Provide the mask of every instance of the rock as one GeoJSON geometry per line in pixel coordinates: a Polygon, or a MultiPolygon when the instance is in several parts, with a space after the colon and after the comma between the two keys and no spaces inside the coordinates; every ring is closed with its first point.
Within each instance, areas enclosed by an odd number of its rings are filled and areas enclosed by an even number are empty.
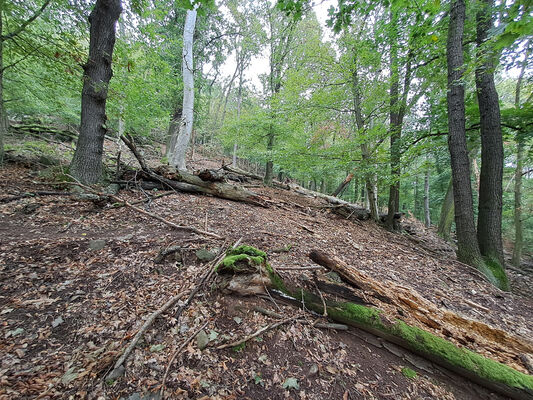
{"type": "Polygon", "coordinates": [[[96,239],[98,240],[91,240],[89,243],[89,249],[94,250],[99,250],[103,249],[106,245],[106,241],[101,239],[96,239]]]}
{"type": "Polygon", "coordinates": [[[46,155],[44,154],[39,157],[38,162],[43,165],[48,166],[53,166],[60,165],[60,160],[49,155],[46,155]]]}
{"type": "Polygon", "coordinates": [[[200,350],[202,350],[206,348],[208,343],[209,343],[209,338],[205,330],[201,330],[196,337],[196,339],[197,345],[200,350]]]}
{"type": "Polygon", "coordinates": [[[195,254],[200,261],[207,262],[214,260],[216,256],[216,254],[206,249],[202,248],[202,249],[197,250],[195,254]]]}
{"type": "Polygon", "coordinates": [[[55,328],[64,322],[64,321],[60,315],[59,317],[58,317],[52,321],[52,327],[55,328]]]}
{"type": "Polygon", "coordinates": [[[114,380],[124,375],[125,369],[126,368],[122,365],[115,369],[114,369],[107,375],[106,379],[109,380],[114,380]]]}

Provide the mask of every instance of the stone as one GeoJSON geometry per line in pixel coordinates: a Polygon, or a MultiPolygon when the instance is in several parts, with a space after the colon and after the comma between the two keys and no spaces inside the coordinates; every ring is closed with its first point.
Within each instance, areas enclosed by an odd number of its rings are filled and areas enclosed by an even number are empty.
{"type": "Polygon", "coordinates": [[[114,369],[107,375],[106,379],[109,380],[114,380],[124,375],[125,371],[125,367],[122,365],[117,368],[118,369],[114,369]]]}
{"type": "Polygon", "coordinates": [[[113,184],[109,184],[105,189],[105,193],[108,194],[115,195],[119,192],[120,188],[120,186],[119,184],[111,183],[113,184]]]}
{"type": "Polygon", "coordinates": [[[196,339],[197,345],[200,350],[202,350],[206,348],[208,343],[209,343],[209,338],[205,330],[201,330],[196,337],[196,339]]]}
{"type": "Polygon", "coordinates": [[[89,243],[89,249],[94,250],[99,250],[103,249],[106,245],[106,241],[101,239],[96,239],[98,240],[91,240],[89,243]]]}
{"type": "Polygon", "coordinates": [[[216,254],[206,249],[202,248],[202,249],[197,250],[195,254],[200,261],[207,262],[214,260],[216,256],[216,254]]]}
{"type": "Polygon", "coordinates": [[[332,271],[329,272],[325,274],[328,278],[330,280],[334,282],[341,283],[342,283],[342,281],[340,277],[336,272],[332,271]]]}

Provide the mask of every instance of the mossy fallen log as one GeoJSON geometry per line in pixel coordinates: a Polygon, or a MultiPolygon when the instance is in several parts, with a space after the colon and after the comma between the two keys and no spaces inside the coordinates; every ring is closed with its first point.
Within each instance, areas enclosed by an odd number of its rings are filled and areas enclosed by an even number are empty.
{"type": "Polygon", "coordinates": [[[476,383],[489,389],[514,399],[533,399],[533,377],[520,372],[506,365],[480,355],[468,349],[459,347],[447,340],[432,334],[418,327],[410,325],[401,320],[387,318],[382,310],[354,303],[333,301],[321,298],[312,293],[299,288],[292,288],[287,285],[268,263],[266,253],[251,246],[241,246],[229,251],[217,268],[218,273],[247,274],[260,274],[266,276],[270,279],[269,286],[304,304],[306,308],[322,314],[326,306],[327,315],[335,321],[364,330],[407,349],[451,371],[467,378],[476,383]]]}

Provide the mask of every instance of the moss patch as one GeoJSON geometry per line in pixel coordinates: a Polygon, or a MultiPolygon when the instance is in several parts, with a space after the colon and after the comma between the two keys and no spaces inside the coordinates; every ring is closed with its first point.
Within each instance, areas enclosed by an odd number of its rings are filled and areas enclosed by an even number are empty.
{"type": "Polygon", "coordinates": [[[417,376],[417,372],[407,367],[403,367],[401,371],[404,376],[410,379],[412,379],[416,377],[417,376]]]}
{"type": "Polygon", "coordinates": [[[504,269],[498,261],[492,258],[485,258],[485,263],[486,267],[490,270],[496,281],[495,285],[499,288],[505,291],[509,291],[510,289],[508,278],[506,274],[504,269]]]}
{"type": "Polygon", "coordinates": [[[254,257],[260,257],[266,262],[267,258],[267,254],[264,252],[255,248],[256,247],[246,245],[242,245],[235,248],[236,249],[231,249],[227,252],[227,256],[236,255],[246,254],[246,255],[254,257]]]}

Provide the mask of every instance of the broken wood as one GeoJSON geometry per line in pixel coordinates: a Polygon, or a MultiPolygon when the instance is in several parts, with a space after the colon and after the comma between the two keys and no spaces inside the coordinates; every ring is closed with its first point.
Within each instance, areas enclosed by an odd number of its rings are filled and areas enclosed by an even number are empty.
{"type": "Polygon", "coordinates": [[[186,192],[206,194],[230,200],[244,202],[254,205],[264,207],[268,206],[256,193],[246,190],[241,187],[222,182],[218,182],[204,181],[198,176],[189,173],[185,171],[179,171],[168,166],[161,166],[154,170],[150,169],[136,147],[132,137],[122,135],[121,139],[135,156],[140,165],[145,178],[162,184],[170,188],[186,192]]]}
{"type": "Polygon", "coordinates": [[[428,329],[443,337],[450,336],[458,343],[464,345],[473,341],[488,354],[492,357],[508,364],[521,371],[525,371],[524,366],[516,363],[516,355],[523,353],[533,354],[533,341],[518,337],[478,321],[469,319],[447,310],[443,310],[424,298],[413,289],[389,282],[379,282],[363,272],[335,257],[314,249],[309,255],[313,261],[339,274],[341,278],[366,294],[375,299],[374,304],[387,311],[389,315],[395,316],[399,308],[405,315],[409,317],[409,321],[414,320],[419,328],[428,329]]]}
{"type": "MultiPolygon", "coordinates": [[[[514,399],[530,399],[533,395],[533,377],[517,370],[513,361],[508,359],[506,365],[457,345],[446,339],[404,321],[395,317],[391,317],[390,309],[376,309],[348,302],[342,302],[326,300],[327,314],[335,321],[365,330],[394,344],[398,345],[474,382],[489,389],[514,399]]],[[[275,273],[266,261],[266,254],[249,246],[245,246],[232,252],[230,256],[235,257],[240,251],[247,255],[253,254],[261,258],[260,265],[271,279],[272,286],[302,307],[319,313],[323,312],[324,304],[317,295],[299,288],[291,288],[285,285],[281,277],[275,273]]],[[[498,359],[498,353],[502,348],[495,348],[491,355],[498,359]]],[[[469,336],[472,332],[471,326],[466,326],[465,331],[469,336]]],[[[487,349],[481,346],[476,350],[487,349]]],[[[392,286],[395,291],[399,288],[392,286]]],[[[501,332],[504,334],[510,337],[506,332],[501,332]]],[[[514,356],[518,358],[515,351],[514,356]]],[[[373,282],[367,285],[372,286],[373,282]]]]}

